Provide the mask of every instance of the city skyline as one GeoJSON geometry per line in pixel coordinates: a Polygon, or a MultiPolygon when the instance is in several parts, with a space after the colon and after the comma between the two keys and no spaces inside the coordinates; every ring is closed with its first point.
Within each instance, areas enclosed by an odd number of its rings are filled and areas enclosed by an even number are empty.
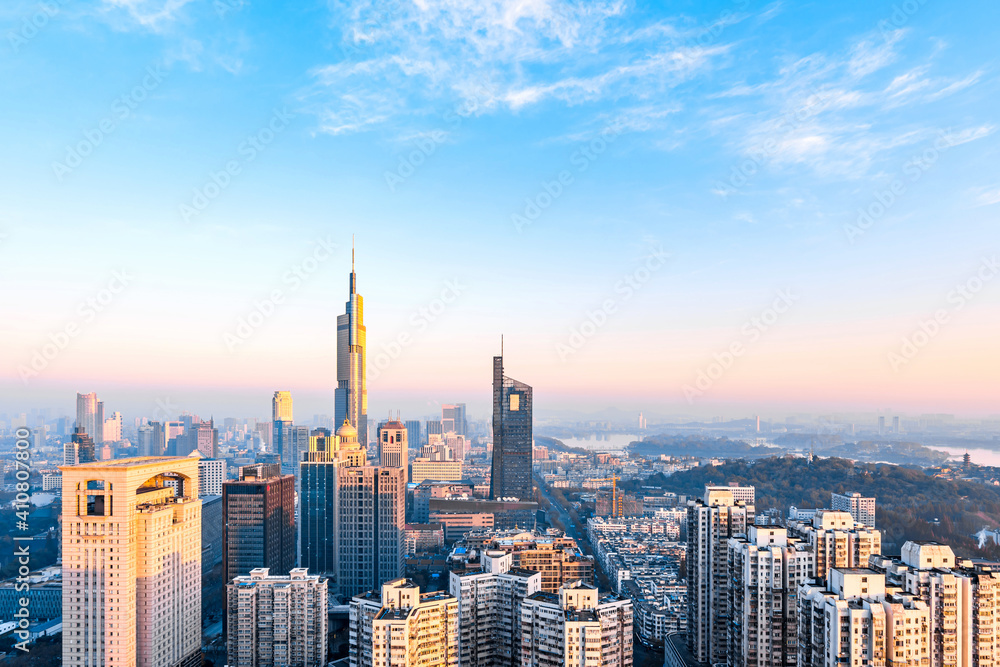
{"type": "Polygon", "coordinates": [[[998,356],[993,351],[997,182],[990,169],[999,141],[992,104],[998,84],[987,29],[1000,9],[982,1],[958,10],[921,2],[912,13],[891,5],[807,6],[726,2],[658,9],[603,2],[589,10],[556,0],[511,5],[423,3],[385,14],[364,2],[286,12],[237,2],[211,5],[151,1],[64,7],[25,37],[31,3],[10,3],[0,16],[10,25],[3,118],[13,159],[0,169],[10,205],[0,228],[0,251],[9,284],[0,305],[18,324],[0,331],[0,345],[11,352],[0,376],[0,394],[20,409],[53,404],[86,385],[111,400],[128,394],[132,413],[167,397],[200,412],[251,413],[259,394],[287,387],[314,413],[336,364],[330,345],[352,233],[358,234],[358,267],[368,299],[368,368],[373,414],[461,395],[472,407],[489,405],[480,369],[502,331],[517,363],[539,389],[539,410],[614,409],[689,415],[774,411],[894,409],[979,415],[996,413],[998,356]],[[719,377],[696,384],[735,343],[745,349],[719,377]],[[428,25],[431,52],[415,38],[428,25]]]}

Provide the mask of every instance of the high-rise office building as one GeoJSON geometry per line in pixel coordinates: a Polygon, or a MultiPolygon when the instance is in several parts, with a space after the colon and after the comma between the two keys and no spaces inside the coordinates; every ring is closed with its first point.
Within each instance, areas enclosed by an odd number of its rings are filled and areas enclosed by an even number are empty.
{"type": "Polygon", "coordinates": [[[79,463],[88,463],[97,461],[94,440],[84,431],[83,427],[77,426],[71,438],[71,442],[66,444],[64,448],[64,465],[73,465],[79,463]]]}
{"type": "Polygon", "coordinates": [[[364,591],[377,589],[385,582],[398,578],[403,572],[406,485],[404,469],[374,466],[339,467],[337,484],[338,550],[338,585],[342,595],[352,596],[364,591]]]}
{"type": "Polygon", "coordinates": [[[390,420],[379,427],[379,451],[381,467],[399,467],[405,470],[408,466],[408,433],[404,424],[396,420],[390,420]]]}
{"type": "Polygon", "coordinates": [[[113,443],[122,441],[123,435],[123,419],[121,413],[116,411],[109,417],[105,419],[102,433],[103,441],[113,443]]]}
{"type": "Polygon", "coordinates": [[[295,479],[290,475],[258,476],[258,469],[250,465],[241,469],[241,480],[223,483],[223,508],[226,533],[223,548],[223,575],[226,584],[238,576],[247,576],[252,569],[267,568],[276,575],[287,575],[296,564],[295,479]]]}
{"type": "Polygon", "coordinates": [[[728,594],[728,538],[747,533],[747,527],[754,524],[755,507],[735,500],[730,487],[706,487],[705,497],[688,501],[687,532],[687,550],[688,624],[687,647],[699,663],[723,663],[727,661],[728,628],[730,617],[728,594]]]}
{"type": "Polygon", "coordinates": [[[486,667],[509,667],[520,665],[521,631],[521,604],[526,597],[542,590],[542,574],[536,571],[513,567],[513,555],[502,551],[484,550],[480,553],[480,568],[450,573],[449,591],[459,602],[459,664],[486,667]]]}
{"type": "Polygon", "coordinates": [[[352,248],[352,267],[349,283],[349,296],[345,313],[337,317],[337,387],[335,391],[335,424],[342,424],[345,419],[357,430],[361,446],[367,448],[368,433],[367,412],[366,355],[366,331],[363,320],[363,298],[357,292],[356,276],[352,248]]]}
{"type": "Polygon", "coordinates": [[[404,578],[383,583],[378,589],[353,597],[350,604],[349,664],[353,667],[383,666],[432,667],[457,667],[460,663],[458,657],[459,630],[458,603],[455,597],[442,592],[420,593],[419,586],[404,578]]]}
{"type": "Polygon", "coordinates": [[[196,451],[206,458],[218,458],[218,431],[214,426],[214,420],[203,422],[196,419],[186,428],[184,435],[177,438],[177,455],[187,455],[196,451]]]}
{"type": "Polygon", "coordinates": [[[929,606],[930,626],[931,667],[971,667],[996,663],[1000,657],[1000,644],[996,640],[996,634],[1000,629],[1000,621],[995,614],[1000,605],[1000,573],[989,566],[957,558],[950,547],[936,543],[907,541],[902,547],[900,560],[876,555],[871,560],[872,568],[886,575],[886,584],[898,587],[924,601],[929,606]]]}
{"type": "Polygon", "coordinates": [[[876,498],[872,497],[864,497],[859,493],[854,492],[843,494],[831,493],[831,510],[848,512],[857,524],[871,527],[875,527],[876,498]]]}
{"type": "Polygon", "coordinates": [[[930,614],[926,602],[897,589],[887,590],[884,575],[873,570],[862,568],[830,569],[828,580],[811,582],[800,586],[798,594],[798,667],[860,667],[874,665],[897,666],[921,666],[930,664],[930,614]]]}
{"type": "Polygon", "coordinates": [[[239,576],[227,585],[227,664],[231,667],[325,667],[327,660],[328,593],[327,580],[308,573],[307,568],[294,568],[286,575],[271,576],[267,568],[254,569],[246,576],[239,576]]]}
{"type": "Polygon", "coordinates": [[[139,456],[158,456],[163,453],[154,453],[154,427],[150,424],[142,424],[137,429],[137,449],[139,456]]]}
{"type": "Polygon", "coordinates": [[[77,409],[76,426],[92,438],[94,444],[101,444],[105,441],[103,435],[104,427],[104,404],[97,399],[97,394],[92,392],[85,394],[77,393],[77,409]]]}
{"type": "Polygon", "coordinates": [[[729,596],[728,603],[732,613],[729,629],[728,660],[729,667],[795,667],[797,660],[797,614],[796,601],[799,587],[811,577],[813,555],[805,543],[787,537],[786,529],[776,526],[751,525],[746,536],[731,537],[728,542],[729,596]]]}
{"type": "Polygon", "coordinates": [[[466,413],[466,406],[463,402],[456,404],[446,404],[442,405],[442,419],[441,421],[443,433],[454,433],[457,435],[466,436],[468,428],[466,413]]]}
{"type": "Polygon", "coordinates": [[[192,458],[139,458],[61,467],[63,480],[62,552],[63,590],[62,665],[77,667],[193,667],[201,664],[201,501],[199,497],[197,462],[192,458]],[[165,484],[176,479],[180,492],[165,484]]]}
{"type": "Polygon", "coordinates": [[[514,497],[526,501],[534,500],[532,477],[532,387],[503,375],[503,355],[493,358],[493,445],[490,490],[490,497],[494,499],[514,497]]]}
{"type": "Polygon", "coordinates": [[[366,461],[366,451],[358,445],[355,429],[345,422],[334,437],[327,435],[313,436],[315,447],[303,455],[299,473],[301,524],[301,564],[313,573],[333,576],[337,575],[339,532],[338,469],[347,466],[364,466],[366,461]]]}
{"type": "Polygon", "coordinates": [[[283,474],[296,474],[300,458],[296,457],[294,451],[293,432],[293,403],[290,391],[275,391],[272,400],[271,451],[281,456],[281,469],[283,474]]]}
{"type": "Polygon", "coordinates": [[[415,448],[419,448],[423,441],[422,440],[421,424],[419,420],[405,420],[405,426],[407,430],[407,438],[408,446],[412,446],[415,448]]]}
{"type": "Polygon", "coordinates": [[[577,582],[562,587],[558,594],[537,592],[524,599],[521,605],[521,665],[589,667],[631,667],[633,663],[633,601],[612,595],[600,596],[595,586],[577,582]]]}

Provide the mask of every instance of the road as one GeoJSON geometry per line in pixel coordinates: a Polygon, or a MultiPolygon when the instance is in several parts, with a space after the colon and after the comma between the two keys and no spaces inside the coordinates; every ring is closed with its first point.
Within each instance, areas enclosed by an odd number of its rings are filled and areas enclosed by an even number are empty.
{"type": "Polygon", "coordinates": [[[557,510],[560,519],[565,526],[567,535],[579,541],[582,536],[578,535],[576,528],[566,508],[562,507],[550,493],[548,487],[536,477],[535,482],[540,493],[551,503],[553,509],[557,510]]]}

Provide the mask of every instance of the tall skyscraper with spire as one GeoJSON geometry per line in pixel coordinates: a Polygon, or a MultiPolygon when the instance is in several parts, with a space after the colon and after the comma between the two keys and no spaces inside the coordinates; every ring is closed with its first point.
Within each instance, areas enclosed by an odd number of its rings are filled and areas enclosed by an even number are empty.
{"type": "Polygon", "coordinates": [[[356,274],[354,268],[354,251],[352,247],[352,268],[349,285],[349,299],[346,305],[346,313],[337,317],[337,379],[338,385],[335,392],[335,424],[342,424],[345,419],[358,431],[359,444],[363,447],[367,447],[368,428],[367,422],[366,347],[366,331],[363,321],[363,298],[357,292],[356,274]]]}
{"type": "Polygon", "coordinates": [[[532,470],[532,387],[504,375],[502,354],[493,358],[493,443],[490,492],[491,499],[514,497],[527,501],[533,500],[532,470]]]}

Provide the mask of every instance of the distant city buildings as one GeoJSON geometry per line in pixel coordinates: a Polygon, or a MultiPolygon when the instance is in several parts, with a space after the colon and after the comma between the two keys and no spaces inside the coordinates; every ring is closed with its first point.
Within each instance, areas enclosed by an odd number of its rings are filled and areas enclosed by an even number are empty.
{"type": "Polygon", "coordinates": [[[80,433],[88,435],[94,444],[103,444],[104,440],[103,432],[104,428],[104,404],[97,399],[96,392],[84,394],[77,393],[76,414],[76,428],[80,433]]]}
{"type": "Polygon", "coordinates": [[[286,575],[270,575],[267,568],[252,569],[248,575],[236,577],[227,587],[228,610],[227,659],[229,667],[325,667],[327,663],[328,641],[328,599],[327,580],[308,573],[306,568],[294,568],[286,575]]]}

